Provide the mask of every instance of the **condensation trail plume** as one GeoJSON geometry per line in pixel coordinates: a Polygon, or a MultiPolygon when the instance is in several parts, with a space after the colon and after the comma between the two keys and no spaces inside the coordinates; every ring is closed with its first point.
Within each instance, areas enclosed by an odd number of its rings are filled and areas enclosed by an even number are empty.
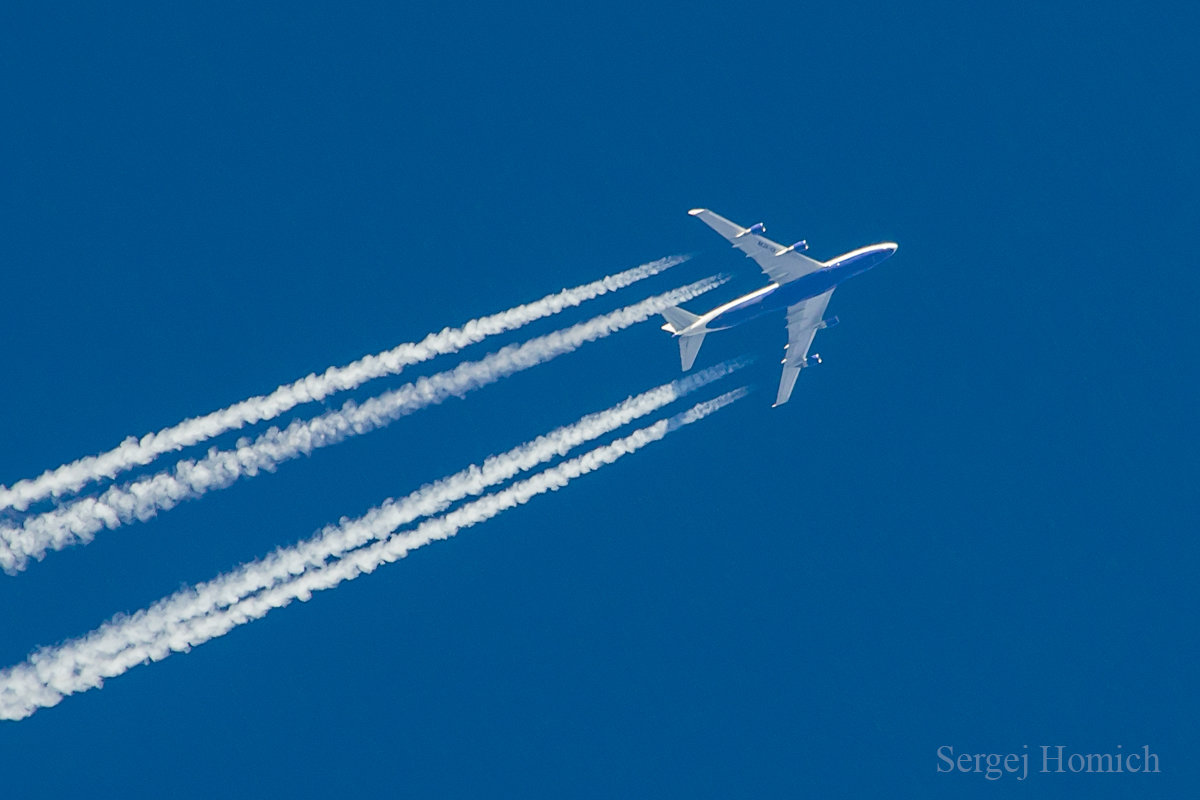
{"type": "Polygon", "coordinates": [[[154,615],[156,608],[170,607],[171,597],[131,616],[117,616],[88,635],[34,653],[23,663],[0,671],[0,719],[21,720],[41,708],[58,704],[65,696],[101,686],[104,679],[119,675],[139,664],[167,657],[172,652],[186,651],[299,599],[306,602],[314,592],[329,589],[399,559],[425,544],[454,536],[458,531],[483,522],[538,495],[564,487],[575,478],[594,471],[667,436],[672,431],[703,418],[747,394],[745,389],[737,389],[545,470],[416,527],[352,551],[332,563],[307,569],[294,578],[238,601],[214,613],[191,618],[181,625],[165,629],[154,615]]]}
{"type": "Polygon", "coordinates": [[[183,460],[173,468],[106,491],[94,498],[83,498],[26,519],[19,525],[0,525],[0,568],[12,575],[26,568],[31,558],[40,559],[48,551],[91,541],[98,531],[152,518],[158,513],[213,490],[227,487],[242,477],[274,470],[279,464],[386,425],[407,414],[469,392],[572,351],[590,341],[599,340],[722,284],[725,277],[710,277],[555,332],[503,348],[477,361],[469,362],[384,393],[359,404],[349,400],[342,408],[308,420],[296,420],[283,430],[272,427],[253,440],[242,439],[230,450],[211,450],[204,458],[183,460]]]}
{"type": "Polygon", "coordinates": [[[368,380],[401,372],[405,367],[460,350],[493,335],[512,331],[532,322],[658,274],[689,259],[681,255],[660,259],[499,313],[469,321],[462,326],[430,334],[419,342],[402,344],[387,351],[364,357],[346,366],[336,366],[279,387],[267,395],[251,397],[227,407],[138,438],[128,437],[117,448],[98,455],[88,456],[45,472],[36,478],[17,481],[10,487],[0,486],[0,509],[12,507],[22,511],[39,500],[74,492],[93,481],[116,476],[129,469],[150,463],[157,457],[255,423],[270,420],[303,403],[321,400],[333,393],[356,388],[368,380]]]}
{"type": "Polygon", "coordinates": [[[602,412],[594,413],[499,455],[489,456],[484,462],[427,485],[399,500],[389,500],[355,520],[344,519],[304,542],[277,550],[263,559],[249,563],[189,591],[183,591],[151,610],[157,615],[156,629],[210,613],[314,567],[318,567],[420,518],[441,513],[452,504],[497,485],[603,435],[678,400],[744,367],[750,360],[740,359],[719,364],[630,398],[602,412]]]}
{"type": "MultiPolygon", "coordinates": [[[[140,613],[139,618],[124,619],[119,649],[134,647],[157,649],[156,640],[175,640],[181,630],[185,632],[190,620],[213,614],[258,592],[290,580],[307,570],[323,567],[330,560],[369,543],[386,537],[393,531],[420,518],[443,512],[453,503],[481,492],[634,420],[651,413],[743,367],[747,361],[731,361],[650,390],[542,436],[426,486],[397,501],[389,500],[355,520],[344,519],[304,542],[275,551],[263,559],[250,562],[207,582],[180,591],[140,613]]],[[[116,657],[118,645],[110,640],[103,648],[108,657],[116,657]]]]}

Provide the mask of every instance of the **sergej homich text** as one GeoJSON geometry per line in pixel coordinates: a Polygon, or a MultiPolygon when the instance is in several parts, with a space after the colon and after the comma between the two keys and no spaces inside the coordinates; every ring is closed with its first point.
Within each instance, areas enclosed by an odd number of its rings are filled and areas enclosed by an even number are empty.
{"type": "Polygon", "coordinates": [[[952,746],[944,745],[937,749],[937,773],[980,773],[989,781],[1016,774],[1016,780],[1025,780],[1031,772],[1050,773],[1160,773],[1159,756],[1146,745],[1139,749],[1126,752],[1120,744],[1113,753],[1084,753],[1072,752],[1064,745],[1043,745],[1032,751],[1034,756],[1031,764],[1029,745],[1023,745],[1021,752],[1001,753],[960,753],[956,755],[952,746]]]}

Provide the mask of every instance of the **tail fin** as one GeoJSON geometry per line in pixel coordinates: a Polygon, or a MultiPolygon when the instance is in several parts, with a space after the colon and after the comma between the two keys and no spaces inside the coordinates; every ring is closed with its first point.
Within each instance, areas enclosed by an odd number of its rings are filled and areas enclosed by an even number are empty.
{"type": "Polygon", "coordinates": [[[699,315],[693,314],[679,307],[671,307],[663,311],[662,314],[667,323],[661,328],[675,335],[688,327],[700,318],[699,315]]]}

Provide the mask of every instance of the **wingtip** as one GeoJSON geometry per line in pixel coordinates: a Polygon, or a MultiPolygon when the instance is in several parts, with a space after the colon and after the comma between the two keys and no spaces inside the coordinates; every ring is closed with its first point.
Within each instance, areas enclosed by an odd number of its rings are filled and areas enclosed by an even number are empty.
{"type": "Polygon", "coordinates": [[[705,212],[708,209],[700,208],[695,208],[688,211],[689,215],[695,216],[705,212]]]}

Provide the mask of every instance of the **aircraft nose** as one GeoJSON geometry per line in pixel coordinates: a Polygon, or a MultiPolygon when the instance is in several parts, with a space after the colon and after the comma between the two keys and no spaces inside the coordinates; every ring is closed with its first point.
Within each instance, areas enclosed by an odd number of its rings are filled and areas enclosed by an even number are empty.
{"type": "Polygon", "coordinates": [[[878,264],[890,258],[898,250],[898,244],[891,242],[884,242],[877,246],[876,255],[874,263],[878,264]]]}

